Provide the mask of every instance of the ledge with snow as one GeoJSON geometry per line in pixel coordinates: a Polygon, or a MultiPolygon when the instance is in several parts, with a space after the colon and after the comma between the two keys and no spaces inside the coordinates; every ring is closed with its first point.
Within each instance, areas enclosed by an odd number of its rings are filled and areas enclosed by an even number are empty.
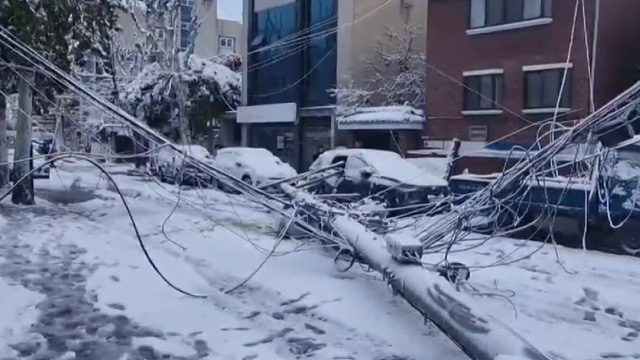
{"type": "Polygon", "coordinates": [[[341,115],[337,119],[337,124],[338,130],[385,130],[389,129],[398,130],[422,130],[425,119],[423,111],[414,108],[410,106],[385,106],[383,107],[361,107],[342,111],[341,115]]]}

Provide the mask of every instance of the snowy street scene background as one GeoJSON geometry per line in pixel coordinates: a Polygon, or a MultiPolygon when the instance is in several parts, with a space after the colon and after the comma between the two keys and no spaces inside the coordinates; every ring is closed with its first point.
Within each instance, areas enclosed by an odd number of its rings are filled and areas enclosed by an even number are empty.
{"type": "Polygon", "coordinates": [[[640,46],[638,40],[640,4],[637,0],[107,0],[0,0],[0,360],[299,360],[567,360],[640,359],[640,46]]]}

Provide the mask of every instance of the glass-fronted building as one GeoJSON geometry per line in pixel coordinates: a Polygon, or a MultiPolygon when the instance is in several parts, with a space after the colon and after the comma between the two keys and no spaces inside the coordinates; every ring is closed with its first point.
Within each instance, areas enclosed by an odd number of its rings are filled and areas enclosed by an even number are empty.
{"type": "Polygon", "coordinates": [[[335,88],[338,46],[335,31],[338,23],[337,0],[248,0],[248,10],[247,43],[247,90],[247,106],[286,103],[295,103],[298,112],[295,123],[271,121],[267,123],[247,125],[245,145],[266,148],[300,170],[306,169],[320,146],[329,149],[335,99],[330,96],[329,89],[335,88]]]}

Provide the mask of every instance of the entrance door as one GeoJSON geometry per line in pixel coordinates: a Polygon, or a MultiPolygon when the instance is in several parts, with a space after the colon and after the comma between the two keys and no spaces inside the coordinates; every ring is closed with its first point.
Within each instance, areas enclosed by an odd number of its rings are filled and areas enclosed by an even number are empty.
{"type": "Polygon", "coordinates": [[[295,168],[294,137],[295,126],[293,124],[289,125],[284,125],[278,124],[274,125],[270,124],[255,124],[250,127],[250,143],[251,147],[264,148],[268,150],[285,162],[291,165],[295,168]]]}
{"type": "Polygon", "coordinates": [[[393,147],[390,131],[386,130],[365,130],[361,131],[356,131],[356,139],[361,142],[364,148],[374,149],[381,150],[390,150],[395,148],[395,146],[393,147]]]}
{"type": "Polygon", "coordinates": [[[322,147],[325,151],[330,149],[330,134],[325,130],[327,129],[311,129],[307,131],[304,135],[302,160],[302,171],[306,171],[313,162],[314,160],[314,156],[322,147]]]}

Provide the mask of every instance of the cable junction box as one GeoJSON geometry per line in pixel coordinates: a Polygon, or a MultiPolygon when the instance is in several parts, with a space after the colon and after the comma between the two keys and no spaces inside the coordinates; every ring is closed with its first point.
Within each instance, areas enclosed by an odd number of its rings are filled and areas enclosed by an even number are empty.
{"type": "Polygon", "coordinates": [[[423,253],[423,245],[419,240],[409,235],[397,234],[389,234],[385,235],[386,249],[396,261],[404,263],[411,263],[420,264],[423,253]]]}

